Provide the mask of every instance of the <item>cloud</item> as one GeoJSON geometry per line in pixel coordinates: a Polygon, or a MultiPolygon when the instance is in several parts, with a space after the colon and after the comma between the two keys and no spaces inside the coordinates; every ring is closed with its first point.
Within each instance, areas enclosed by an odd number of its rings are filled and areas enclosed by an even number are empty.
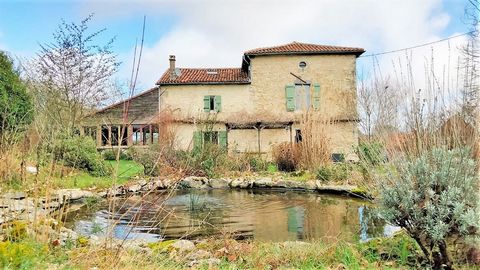
{"type": "MultiPolygon", "coordinates": [[[[362,0],[355,1],[339,0],[308,1],[304,0],[289,1],[275,0],[256,1],[249,0],[218,0],[200,1],[143,1],[134,5],[127,3],[114,8],[109,7],[114,13],[106,16],[128,15],[128,11],[143,12],[149,16],[168,14],[176,17],[176,25],[155,43],[144,48],[140,77],[141,85],[150,86],[158,79],[168,66],[168,54],[177,55],[177,67],[240,67],[242,52],[253,48],[287,43],[293,41],[362,47],[369,53],[401,48],[441,39],[443,30],[447,27],[451,19],[449,13],[443,9],[442,0],[400,0],[384,1],[362,0]]],[[[461,39],[456,39],[451,41],[451,50],[448,54],[448,46],[435,46],[435,60],[438,68],[447,61],[449,56],[452,63],[459,55],[453,49],[461,39]]],[[[416,75],[424,74],[425,60],[430,58],[431,47],[412,51],[412,65],[416,75]]],[[[391,62],[398,60],[399,54],[379,58],[383,69],[387,73],[394,74],[395,69],[391,62]]],[[[120,74],[129,75],[133,51],[125,54],[124,64],[120,74]]],[[[101,16],[108,7],[101,5],[91,5],[87,6],[101,16]]],[[[359,64],[369,69],[368,61],[359,60],[359,64]]],[[[418,85],[423,83],[418,75],[418,85]]],[[[154,24],[147,27],[154,28],[154,24]]]]}

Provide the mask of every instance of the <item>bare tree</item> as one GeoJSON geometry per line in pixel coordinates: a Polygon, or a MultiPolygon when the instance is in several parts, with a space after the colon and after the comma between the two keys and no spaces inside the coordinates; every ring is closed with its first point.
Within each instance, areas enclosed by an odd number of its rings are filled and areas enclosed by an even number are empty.
{"type": "Polygon", "coordinates": [[[463,69],[463,79],[464,81],[462,91],[461,105],[462,113],[466,119],[472,122],[475,122],[478,106],[480,102],[480,41],[479,28],[480,0],[468,0],[469,3],[465,9],[465,13],[466,23],[468,23],[470,32],[467,42],[462,48],[463,62],[462,61],[463,69]]]}
{"type": "Polygon", "coordinates": [[[37,81],[42,86],[38,89],[43,92],[39,101],[45,106],[53,107],[52,113],[49,117],[61,123],[71,131],[85,115],[90,110],[101,104],[108,96],[108,90],[112,75],[117,71],[119,63],[116,61],[116,57],[111,50],[114,38],[110,39],[105,45],[98,45],[97,39],[106,29],[88,33],[88,24],[94,15],[90,15],[78,24],[62,21],[55,33],[53,42],[40,45],[41,49],[36,60],[37,81]],[[51,101],[53,96],[55,101],[51,101]]]}

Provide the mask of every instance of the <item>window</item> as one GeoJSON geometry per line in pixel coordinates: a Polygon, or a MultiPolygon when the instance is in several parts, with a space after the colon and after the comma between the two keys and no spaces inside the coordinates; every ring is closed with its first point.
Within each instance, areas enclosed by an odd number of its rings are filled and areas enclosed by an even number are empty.
{"type": "Polygon", "coordinates": [[[111,126],[110,128],[111,132],[110,141],[111,139],[110,144],[113,146],[117,146],[119,142],[120,135],[120,131],[118,126],[111,126]]]}
{"type": "Polygon", "coordinates": [[[141,144],[142,140],[142,133],[141,126],[139,125],[133,125],[132,128],[132,142],[134,145],[141,144]]]}
{"type": "Polygon", "coordinates": [[[310,105],[310,84],[295,84],[295,102],[296,100],[295,106],[295,110],[309,109],[310,105]]]}
{"type": "Polygon", "coordinates": [[[302,142],[302,134],[300,129],[296,129],[295,136],[295,142],[298,143],[302,142]]]}
{"type": "Polygon", "coordinates": [[[299,66],[302,70],[303,69],[307,66],[307,63],[304,61],[300,61],[302,62],[299,62],[299,66]]]}
{"type": "Polygon", "coordinates": [[[209,112],[213,111],[220,112],[221,110],[221,96],[216,96],[211,95],[207,96],[204,96],[204,110],[205,112],[209,112]]]}
{"type": "Polygon", "coordinates": [[[105,126],[105,125],[101,127],[101,145],[104,146],[108,145],[109,139],[109,130],[108,126],[105,126]]]}
{"type": "Polygon", "coordinates": [[[193,147],[196,148],[201,148],[205,143],[209,143],[216,144],[220,146],[225,147],[227,146],[227,132],[225,131],[209,131],[205,132],[201,131],[195,131],[193,135],[193,147]]]}
{"type": "Polygon", "coordinates": [[[316,83],[313,86],[313,99],[311,91],[312,92],[310,83],[294,83],[296,84],[286,85],[285,87],[286,105],[287,111],[291,112],[296,111],[309,110],[312,106],[314,110],[318,110],[320,107],[320,84],[316,83]]]}
{"type": "Polygon", "coordinates": [[[209,132],[203,132],[203,139],[204,143],[207,143],[218,144],[218,132],[216,131],[213,131],[209,132]]]}
{"type": "Polygon", "coordinates": [[[332,161],[335,162],[344,162],[345,159],[344,154],[338,153],[333,153],[331,157],[332,161]]]}
{"type": "Polygon", "coordinates": [[[88,127],[84,127],[84,135],[86,136],[90,136],[95,142],[96,140],[96,127],[90,127],[86,126],[88,127]]]}

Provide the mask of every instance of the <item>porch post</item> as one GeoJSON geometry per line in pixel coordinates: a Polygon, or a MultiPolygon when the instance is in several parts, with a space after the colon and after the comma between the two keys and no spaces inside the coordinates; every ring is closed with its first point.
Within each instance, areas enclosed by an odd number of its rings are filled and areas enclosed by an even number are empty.
{"type": "Polygon", "coordinates": [[[98,147],[102,146],[102,129],[100,125],[97,125],[96,128],[96,143],[97,147],[98,147]]]}
{"type": "Polygon", "coordinates": [[[111,146],[112,133],[111,130],[111,125],[109,125],[107,126],[108,130],[108,137],[107,146],[111,146]]]}
{"type": "Polygon", "coordinates": [[[128,125],[127,128],[127,135],[128,139],[127,142],[127,146],[129,146],[133,145],[133,127],[132,125],[128,125]]]}

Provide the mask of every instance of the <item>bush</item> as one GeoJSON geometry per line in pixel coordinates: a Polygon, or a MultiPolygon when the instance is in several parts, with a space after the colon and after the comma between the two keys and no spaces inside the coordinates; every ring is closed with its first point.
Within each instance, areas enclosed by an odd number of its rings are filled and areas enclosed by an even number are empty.
{"type": "Polygon", "coordinates": [[[343,163],[337,163],[339,164],[327,165],[322,166],[317,170],[316,174],[316,178],[324,182],[335,181],[342,181],[346,180],[351,176],[351,172],[352,170],[349,164],[343,163]]]}
{"type": "Polygon", "coordinates": [[[133,156],[133,159],[138,163],[142,165],[143,165],[144,170],[144,174],[148,176],[158,176],[160,171],[159,161],[160,153],[160,149],[157,144],[153,144],[147,148],[139,149],[138,148],[133,156]]]}
{"type": "Polygon", "coordinates": [[[113,161],[111,160],[116,160],[116,156],[117,154],[115,150],[114,150],[108,149],[110,150],[106,150],[102,151],[102,155],[104,159],[104,160],[108,160],[113,161]]]}
{"type": "Polygon", "coordinates": [[[459,149],[449,150],[438,148],[422,154],[419,158],[405,159],[399,161],[396,165],[398,171],[381,180],[379,187],[380,191],[379,203],[382,216],[386,221],[405,229],[408,233],[418,244],[424,254],[427,261],[436,269],[452,269],[452,263],[450,254],[452,247],[448,248],[449,240],[453,237],[464,237],[479,233],[480,219],[479,207],[480,195],[478,191],[478,179],[475,174],[475,161],[471,158],[469,149],[459,149]]]}
{"type": "Polygon", "coordinates": [[[272,153],[274,162],[277,166],[278,170],[282,171],[289,172],[295,171],[298,167],[299,161],[299,154],[298,150],[296,146],[289,143],[281,143],[274,147],[272,153]]]}
{"type": "MultiPolygon", "coordinates": [[[[126,149],[124,150],[120,150],[119,160],[133,160],[133,157],[135,153],[133,149],[126,149]]],[[[116,160],[118,149],[107,149],[109,150],[104,150],[102,153],[104,160],[116,160]]]]}
{"type": "Polygon", "coordinates": [[[109,174],[110,170],[100,154],[96,149],[96,145],[92,138],[88,137],[73,135],[75,136],[63,136],[53,147],[53,155],[55,160],[63,163],[63,165],[88,171],[92,176],[105,176],[109,174]]]}
{"type": "Polygon", "coordinates": [[[385,161],[385,153],[383,145],[380,142],[374,141],[370,142],[361,142],[358,146],[358,155],[361,161],[366,164],[375,166],[385,161]]]}

